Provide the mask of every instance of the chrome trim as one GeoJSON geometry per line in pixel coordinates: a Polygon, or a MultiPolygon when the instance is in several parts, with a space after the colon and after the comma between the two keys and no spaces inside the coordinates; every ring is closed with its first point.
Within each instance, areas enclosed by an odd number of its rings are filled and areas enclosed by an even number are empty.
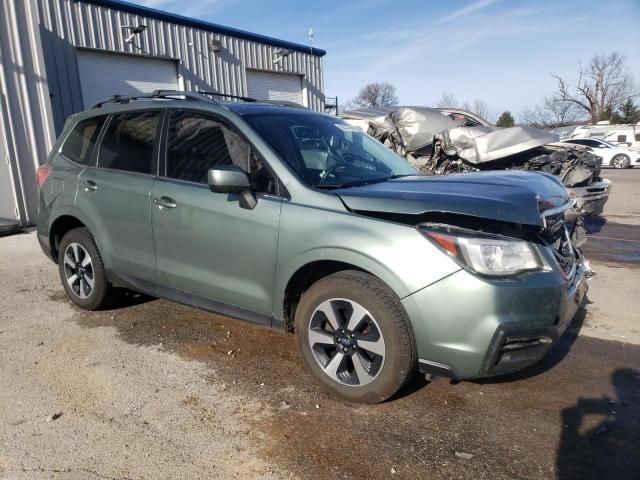
{"type": "Polygon", "coordinates": [[[545,228],[548,228],[547,221],[547,217],[555,215],[563,212],[575,206],[576,202],[576,198],[572,198],[565,203],[557,207],[551,208],[543,211],[540,214],[541,219],[545,228]]]}

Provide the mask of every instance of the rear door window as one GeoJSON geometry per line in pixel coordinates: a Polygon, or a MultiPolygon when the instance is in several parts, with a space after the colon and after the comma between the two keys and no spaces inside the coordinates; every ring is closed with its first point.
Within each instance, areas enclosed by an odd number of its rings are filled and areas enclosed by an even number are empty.
{"type": "Polygon", "coordinates": [[[79,121],[65,140],[61,150],[62,154],[74,162],[83,165],[89,165],[94,147],[98,137],[107,117],[106,115],[79,121]]]}
{"type": "Polygon", "coordinates": [[[114,115],[110,121],[99,148],[98,159],[98,166],[102,168],[114,169],[148,174],[152,173],[152,168],[157,135],[161,118],[161,111],[155,110],[143,112],[132,112],[114,115]]]}

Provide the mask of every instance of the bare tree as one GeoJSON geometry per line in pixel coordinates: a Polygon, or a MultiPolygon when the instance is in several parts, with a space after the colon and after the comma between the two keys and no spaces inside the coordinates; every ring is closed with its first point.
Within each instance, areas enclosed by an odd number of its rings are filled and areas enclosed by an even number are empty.
{"type": "Polygon", "coordinates": [[[436,107],[441,108],[460,108],[474,113],[484,118],[489,121],[492,121],[493,113],[485,101],[481,99],[475,99],[472,103],[467,100],[463,102],[458,101],[454,95],[445,91],[436,103],[436,107]]]}
{"type": "Polygon", "coordinates": [[[447,92],[443,92],[441,98],[436,102],[436,107],[441,108],[460,108],[459,103],[453,94],[447,92]]]}
{"type": "Polygon", "coordinates": [[[551,95],[544,98],[541,104],[523,109],[519,115],[519,123],[531,126],[542,127],[559,127],[574,124],[583,120],[585,115],[583,110],[574,103],[563,100],[556,95],[551,95]]]}
{"type": "Polygon", "coordinates": [[[580,68],[578,82],[574,89],[565,79],[557,75],[553,75],[557,81],[557,90],[556,97],[563,102],[572,103],[589,114],[593,123],[598,122],[606,111],[611,111],[619,107],[628,99],[634,97],[634,88],[633,79],[626,65],[626,58],[617,51],[606,55],[601,54],[593,56],[586,68],[580,68]]]}
{"type": "Polygon", "coordinates": [[[371,107],[377,107],[394,105],[398,105],[398,100],[395,87],[387,82],[374,82],[376,83],[371,83],[362,88],[357,96],[353,101],[354,104],[362,108],[371,107]]]}
{"type": "Polygon", "coordinates": [[[465,101],[463,108],[477,114],[478,115],[491,122],[493,119],[493,112],[485,101],[481,99],[475,99],[471,104],[465,101]]]}

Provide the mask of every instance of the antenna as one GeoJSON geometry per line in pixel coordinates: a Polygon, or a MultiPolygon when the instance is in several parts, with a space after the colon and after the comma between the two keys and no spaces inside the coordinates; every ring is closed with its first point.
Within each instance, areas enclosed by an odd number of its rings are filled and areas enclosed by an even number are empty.
{"type": "Polygon", "coordinates": [[[312,56],[313,54],[313,46],[314,36],[314,32],[312,28],[310,28],[308,32],[308,36],[310,44],[311,54],[312,56]]]}

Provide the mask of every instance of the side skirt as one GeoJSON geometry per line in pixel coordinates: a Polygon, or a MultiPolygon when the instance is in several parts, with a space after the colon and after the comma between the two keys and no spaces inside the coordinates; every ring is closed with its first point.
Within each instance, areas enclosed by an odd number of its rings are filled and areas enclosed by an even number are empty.
{"type": "Polygon", "coordinates": [[[161,285],[134,277],[108,272],[107,276],[110,282],[119,287],[124,287],[152,296],[161,298],[181,304],[199,309],[267,327],[284,330],[284,321],[269,315],[243,308],[235,305],[229,304],[161,285]]]}

